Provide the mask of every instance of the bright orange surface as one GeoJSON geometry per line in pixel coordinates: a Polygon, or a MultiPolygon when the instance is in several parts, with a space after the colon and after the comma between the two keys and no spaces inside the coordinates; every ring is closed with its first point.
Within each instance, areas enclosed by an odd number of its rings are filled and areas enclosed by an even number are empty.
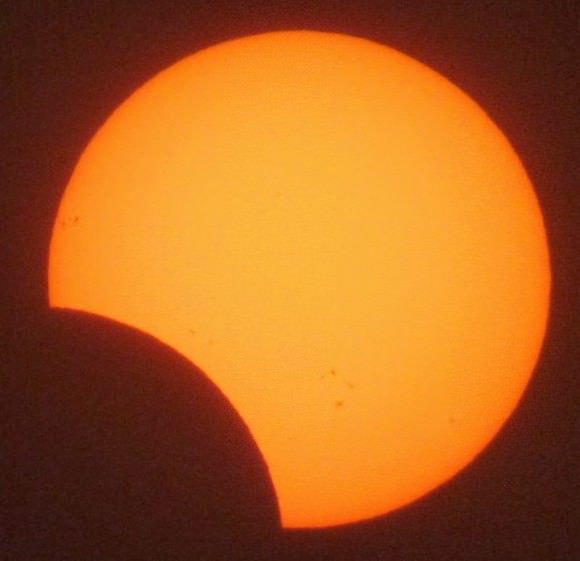
{"type": "Polygon", "coordinates": [[[207,372],[246,420],[271,471],[285,527],[329,526],[380,515],[416,499],[456,474],[491,440],[517,404],[535,365],[545,329],[550,287],[549,259],[542,219],[534,193],[520,161],[500,131],[471,99],[435,72],[396,51],[359,38],[311,32],[277,32],[230,41],[199,52],[164,71],[134,93],[103,126],[83,154],[67,188],[54,226],[49,267],[50,304],[96,312],[141,328],[173,346],[207,372]]]}

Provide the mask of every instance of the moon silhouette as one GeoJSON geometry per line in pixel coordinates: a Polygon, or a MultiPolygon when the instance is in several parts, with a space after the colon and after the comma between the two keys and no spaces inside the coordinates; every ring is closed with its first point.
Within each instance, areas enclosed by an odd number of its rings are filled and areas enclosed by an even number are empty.
{"type": "Polygon", "coordinates": [[[3,470],[2,511],[7,532],[1,549],[8,559],[149,559],[156,556],[185,561],[197,558],[241,559],[248,548],[260,559],[259,551],[280,529],[275,494],[266,467],[246,426],[215,385],[184,357],[152,337],[111,320],[78,311],[54,309],[36,313],[11,330],[10,351],[3,356],[1,426],[8,428],[2,434],[3,470]]]}
{"type": "Polygon", "coordinates": [[[330,527],[382,515],[428,493],[470,463],[499,430],[519,402],[540,353],[549,308],[550,266],[542,215],[526,171],[505,136],[477,104],[445,78],[402,53],[364,39],[331,33],[297,31],[270,33],[236,39],[202,50],[166,69],[142,86],[110,116],[84,151],[64,193],[52,235],[49,270],[50,304],[103,315],[150,333],[189,358],[222,390],[247,424],[267,464],[278,499],[283,527],[330,527]]]}

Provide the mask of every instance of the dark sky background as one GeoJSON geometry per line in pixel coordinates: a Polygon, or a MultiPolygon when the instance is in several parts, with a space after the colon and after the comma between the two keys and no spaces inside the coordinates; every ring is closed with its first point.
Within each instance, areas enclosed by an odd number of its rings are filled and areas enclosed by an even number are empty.
{"type": "Polygon", "coordinates": [[[580,96],[580,8],[577,2],[540,0],[439,2],[296,2],[50,1],[0,0],[0,313],[0,469],[2,550],[12,559],[274,559],[278,561],[467,560],[535,561],[572,560],[580,555],[572,539],[580,534],[580,449],[579,445],[580,329],[577,317],[580,280],[580,96]],[[277,29],[310,29],[359,35],[394,47],[444,74],[482,105],[511,141],[531,176],[545,217],[553,267],[552,309],[542,357],[518,410],[490,446],[456,478],[418,502],[380,519],[319,531],[279,531],[275,499],[266,468],[244,425],[216,388],[177,355],[145,335],[101,319],[79,314],[49,314],[46,310],[46,268],[49,237],[58,202],[78,157],[101,123],[135,88],[170,64],[199,49],[230,38],[277,29]]]}

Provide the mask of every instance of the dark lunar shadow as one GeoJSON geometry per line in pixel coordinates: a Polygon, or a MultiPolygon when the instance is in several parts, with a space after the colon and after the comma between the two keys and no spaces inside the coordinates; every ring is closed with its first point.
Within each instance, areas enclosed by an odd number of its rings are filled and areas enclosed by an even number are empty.
{"type": "Polygon", "coordinates": [[[0,415],[2,510],[4,532],[2,551],[11,560],[195,560],[260,559],[279,531],[278,509],[268,471],[243,421],[212,382],[180,355],[148,335],[106,319],[74,311],[52,310],[21,322],[8,333],[2,367],[0,415]]]}

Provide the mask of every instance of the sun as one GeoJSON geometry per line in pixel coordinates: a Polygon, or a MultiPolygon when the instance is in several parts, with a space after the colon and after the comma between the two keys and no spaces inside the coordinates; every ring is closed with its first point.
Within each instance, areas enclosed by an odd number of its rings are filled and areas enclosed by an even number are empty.
{"type": "Polygon", "coordinates": [[[538,358],[549,312],[550,266],[542,215],[529,178],[506,137],[475,102],[442,76],[404,54],[365,39],[330,33],[287,31],[244,37],[207,48],[173,65],[142,86],[110,116],[86,148],[66,188],[54,226],[50,250],[49,304],[97,313],[142,329],[172,346],[207,373],[245,420],[270,470],[285,527],[325,527],[379,516],[421,497],[461,470],[488,444],[518,404],[538,358]]]}

